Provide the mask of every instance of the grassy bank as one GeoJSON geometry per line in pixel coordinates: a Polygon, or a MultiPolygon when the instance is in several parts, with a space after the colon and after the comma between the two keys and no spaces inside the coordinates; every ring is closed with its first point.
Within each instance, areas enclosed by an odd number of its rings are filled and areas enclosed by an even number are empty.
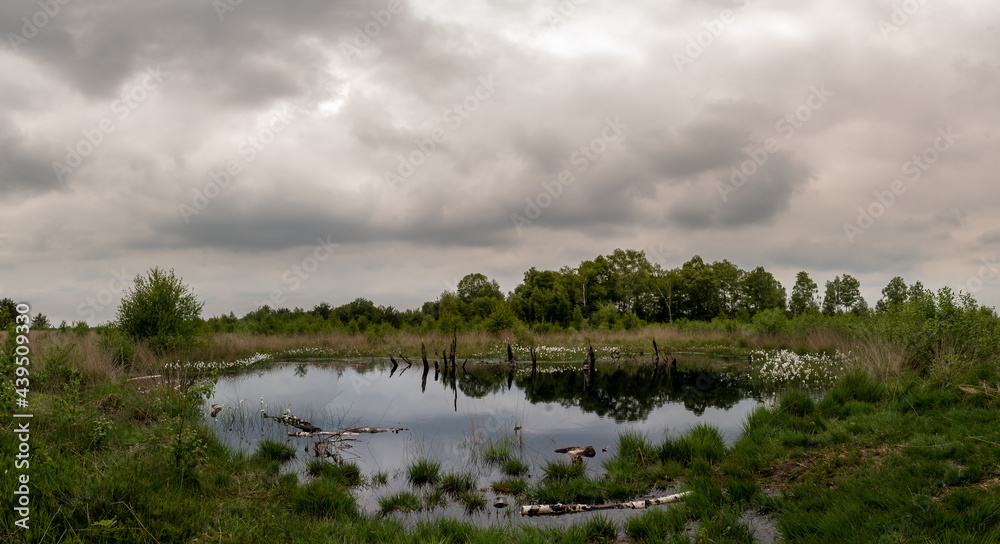
{"type": "MultiPolygon", "coordinates": [[[[39,355],[53,347],[73,346],[73,358],[86,383],[101,383],[117,377],[158,373],[172,362],[229,362],[247,359],[259,354],[290,358],[328,357],[361,358],[397,356],[401,353],[411,358],[419,357],[421,344],[425,345],[430,359],[447,351],[453,335],[436,332],[422,333],[384,329],[367,333],[352,333],[341,331],[295,335],[250,335],[234,333],[216,333],[201,337],[191,350],[155,354],[140,343],[128,346],[129,356],[122,358],[118,338],[102,329],[75,331],[68,329],[31,332],[32,351],[39,355]]],[[[662,351],[661,356],[669,352],[695,351],[720,355],[744,355],[755,349],[787,349],[800,352],[828,352],[867,348],[883,355],[885,351],[847,331],[831,326],[805,326],[773,334],[733,323],[690,323],[683,325],[655,325],[633,330],[591,330],[579,332],[525,333],[518,335],[509,332],[491,333],[476,331],[457,333],[458,359],[507,361],[506,344],[511,344],[518,360],[530,360],[529,349],[534,348],[539,361],[563,360],[582,361],[588,344],[593,346],[599,359],[617,358],[634,362],[652,361],[654,338],[662,351]]]]}
{"type": "MultiPolygon", "coordinates": [[[[540,529],[507,524],[482,529],[465,522],[446,520],[411,525],[359,511],[351,492],[359,485],[377,485],[378,474],[360,474],[349,466],[315,465],[307,478],[280,473],[281,462],[292,452],[270,443],[251,455],[231,452],[201,422],[200,404],[209,390],[184,370],[164,371],[174,361],[233,361],[261,353],[280,354],[311,347],[338,356],[417,355],[422,341],[433,353],[452,341],[445,335],[402,333],[377,337],[336,333],[297,337],[216,335],[189,353],[154,356],[140,346],[129,362],[118,361],[96,333],[44,332],[31,334],[30,445],[31,529],[15,528],[11,507],[4,507],[0,537],[11,542],[596,542],[625,538],[646,542],[751,542],[748,514],[771,516],[788,542],[991,541],[1000,538],[1000,432],[994,423],[1000,402],[996,364],[943,354],[917,369],[904,364],[908,356],[898,343],[825,329],[770,333],[707,324],[609,332],[561,333],[524,338],[478,333],[459,334],[459,357],[489,356],[509,341],[517,344],[576,349],[589,341],[607,358],[613,347],[633,349],[637,360],[649,360],[652,337],[666,350],[742,351],[771,347],[798,350],[868,350],[857,367],[820,398],[792,390],[779,397],[776,409],[758,409],[746,422],[744,436],[728,449],[713,427],[697,427],[673,439],[623,433],[598,477],[594,466],[552,463],[528,479],[512,460],[498,436],[482,454],[508,473],[492,487],[521,501],[599,503],[637,498],[652,490],[674,489],[694,491],[682,504],[653,508],[622,523],[604,517],[566,518],[561,529],[540,529]],[[169,374],[170,381],[128,379],[157,373],[169,374]]],[[[463,475],[425,462],[410,473],[418,492],[385,497],[384,511],[426,508],[449,501],[479,510],[483,496],[463,475]]],[[[14,459],[18,446],[14,420],[5,410],[0,445],[4,460],[14,459]]],[[[5,506],[13,504],[18,472],[5,465],[0,487],[5,506]]],[[[574,351],[552,350],[544,353],[582,360],[574,351]]]]}

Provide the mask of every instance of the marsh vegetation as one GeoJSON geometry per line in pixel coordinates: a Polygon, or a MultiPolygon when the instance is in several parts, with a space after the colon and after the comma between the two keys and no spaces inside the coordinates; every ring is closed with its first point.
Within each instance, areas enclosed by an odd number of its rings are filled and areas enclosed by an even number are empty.
{"type": "MultiPolygon", "coordinates": [[[[199,330],[190,344],[163,336],[154,344],[114,327],[72,327],[31,332],[31,529],[15,529],[9,510],[1,519],[4,540],[32,542],[314,541],[359,542],[595,542],[628,539],[639,542],[994,541],[1000,539],[1000,433],[994,424],[1000,404],[1000,318],[969,296],[895,285],[875,309],[831,307],[830,312],[765,309],[751,315],[616,327],[567,326],[551,331],[524,321],[513,329],[481,327],[333,329],[289,335],[199,330]],[[349,390],[353,379],[397,385],[424,401],[414,413],[430,420],[431,409],[459,415],[466,421],[450,444],[463,463],[439,452],[435,435],[366,435],[354,458],[315,458],[277,426],[264,433],[255,402],[272,403],[280,414],[291,400],[239,398],[214,419],[209,415],[211,400],[229,385],[288,370],[317,379],[333,371],[322,407],[294,405],[297,415],[325,427],[351,424],[362,414],[335,389],[349,390]],[[589,442],[538,445],[533,406],[559,406],[587,419],[578,436],[611,435],[595,457],[575,463],[552,449],[589,442]],[[611,510],[532,524],[510,513],[520,504],[551,502],[599,504],[676,490],[692,492],[680,503],[621,514],[611,510]],[[387,378],[384,357],[401,353],[418,362],[421,343],[440,353],[454,338],[459,346],[459,367],[446,381],[429,379],[423,392],[419,364],[387,378]],[[521,402],[519,410],[500,411],[495,428],[484,426],[473,402],[505,398],[521,402]],[[410,440],[392,464],[368,465],[381,444],[399,448],[392,440],[410,440]],[[737,406],[749,402],[731,429],[701,416],[737,406]],[[582,361],[588,344],[598,353],[598,371],[589,378],[582,361]],[[691,419],[658,421],[661,411],[676,406],[691,419]],[[506,371],[507,343],[521,363],[514,373],[506,371]],[[667,370],[663,354],[679,360],[676,372],[667,370]],[[527,363],[533,351],[540,362],[534,374],[527,363]],[[660,365],[651,349],[651,339],[658,341],[660,365]],[[709,364],[705,355],[733,357],[709,364]],[[242,441],[218,428],[233,426],[242,441]]],[[[12,460],[19,447],[13,429],[14,330],[4,333],[1,452],[12,460]]],[[[13,501],[14,471],[0,475],[5,502],[13,501]]]]}

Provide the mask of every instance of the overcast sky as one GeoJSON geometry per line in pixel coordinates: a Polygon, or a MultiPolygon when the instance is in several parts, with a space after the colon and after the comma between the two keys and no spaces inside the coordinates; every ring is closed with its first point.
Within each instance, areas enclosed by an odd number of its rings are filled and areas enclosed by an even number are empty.
{"type": "Polygon", "coordinates": [[[0,13],[0,295],[28,301],[55,322],[113,320],[123,282],[154,266],[173,268],[205,303],[205,314],[244,313],[262,305],[311,308],[321,300],[340,305],[360,296],[403,309],[431,300],[469,272],[484,272],[510,292],[528,268],[555,269],[622,248],[643,249],[653,262],[675,268],[697,253],[707,261],[727,259],[747,269],[763,265],[790,289],[797,271],[806,269],[819,284],[847,272],[857,277],[870,304],[893,275],[934,288],[964,286],[989,306],[1000,304],[1000,182],[1000,29],[1000,3],[991,1],[531,0],[296,1],[230,0],[56,1],[4,0],[0,13]]]}

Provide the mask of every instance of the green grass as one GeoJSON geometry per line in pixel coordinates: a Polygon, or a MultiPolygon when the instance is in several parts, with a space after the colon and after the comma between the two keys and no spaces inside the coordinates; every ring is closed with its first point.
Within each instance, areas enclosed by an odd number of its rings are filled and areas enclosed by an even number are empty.
{"type": "Polygon", "coordinates": [[[424,502],[419,496],[412,492],[408,491],[401,491],[394,494],[378,498],[380,510],[384,515],[394,511],[412,512],[422,510],[424,506],[424,502]]]}
{"type": "Polygon", "coordinates": [[[617,457],[623,460],[639,466],[647,466],[655,463],[657,459],[657,449],[650,444],[646,435],[633,431],[623,431],[618,434],[617,453],[617,457]]]}
{"type": "Polygon", "coordinates": [[[335,481],[349,487],[359,485],[362,480],[360,470],[357,465],[351,463],[341,464],[334,464],[323,459],[312,459],[307,466],[307,473],[312,476],[335,481]]]}
{"type": "Polygon", "coordinates": [[[527,474],[530,469],[530,465],[529,465],[520,459],[516,458],[512,458],[504,462],[501,468],[502,468],[503,473],[509,476],[522,476],[527,474]]]}
{"type": "Polygon", "coordinates": [[[617,541],[618,532],[618,526],[615,522],[603,515],[597,515],[592,517],[581,525],[581,530],[586,542],[600,543],[617,541]]]}
{"type": "Polygon", "coordinates": [[[438,507],[444,507],[447,503],[447,497],[444,491],[439,488],[434,488],[424,493],[423,500],[425,509],[432,510],[438,507]]]}
{"type": "Polygon", "coordinates": [[[569,504],[602,504],[606,502],[605,495],[605,486],[598,480],[582,477],[565,480],[559,479],[552,479],[546,480],[529,489],[526,493],[528,501],[535,504],[554,504],[558,503],[569,504]]]}
{"type": "Polygon", "coordinates": [[[725,443],[717,429],[707,424],[697,424],[691,428],[684,434],[675,440],[667,438],[661,446],[659,456],[661,460],[676,460],[688,465],[696,459],[703,459],[712,463],[722,460],[726,453],[725,443]]]}
{"type": "MultiPolygon", "coordinates": [[[[1000,374],[995,363],[920,363],[921,371],[884,379],[850,372],[823,395],[784,392],[777,409],[758,408],[748,416],[742,436],[728,448],[714,428],[700,425],[658,445],[638,433],[622,432],[612,453],[599,459],[608,476],[588,476],[588,466],[551,461],[535,479],[512,476],[494,482],[502,489],[523,487],[522,500],[533,503],[576,502],[596,504],[651,491],[693,490],[683,502],[637,512],[619,526],[598,516],[560,519],[558,528],[484,527],[449,519],[407,524],[359,511],[352,494],[361,480],[357,467],[313,460],[308,463],[309,477],[281,474],[280,465],[295,452],[283,443],[262,443],[252,455],[231,451],[201,421],[200,406],[183,391],[165,387],[142,393],[125,381],[80,381],[77,355],[52,353],[48,371],[44,356],[33,362],[40,377],[32,396],[31,530],[22,533],[7,522],[0,526],[0,542],[127,542],[593,542],[610,540],[613,531],[639,542],[749,542],[749,528],[740,520],[750,512],[772,516],[784,542],[1000,542],[1000,432],[997,428],[1000,374]]],[[[439,464],[424,460],[408,468],[436,487],[401,492],[378,500],[383,511],[437,508],[446,496],[439,464]]],[[[488,509],[485,495],[460,483],[461,506],[477,511],[488,509]]],[[[13,459],[19,445],[14,433],[0,433],[0,457],[13,459]]],[[[0,489],[15,489],[17,470],[0,474],[0,489]]],[[[0,421],[7,429],[14,424],[9,411],[0,411],[0,421]]],[[[388,473],[369,476],[370,483],[387,483],[388,473]]]]}
{"type": "Polygon", "coordinates": [[[257,450],[255,455],[259,458],[266,461],[274,461],[280,463],[284,463],[295,457],[296,453],[295,449],[286,444],[268,440],[262,440],[258,445],[257,450]]]}
{"type": "Polygon", "coordinates": [[[462,503],[467,513],[471,514],[485,509],[486,505],[486,500],[484,496],[477,491],[467,491],[469,492],[464,492],[459,495],[459,499],[462,503]]]}
{"type": "Polygon", "coordinates": [[[688,542],[687,538],[681,539],[681,534],[684,530],[687,522],[687,515],[685,509],[681,506],[665,508],[652,508],[647,510],[640,515],[629,518],[625,524],[625,533],[636,542],[662,542],[670,540],[688,542]]]}
{"type": "Polygon", "coordinates": [[[371,486],[376,487],[387,485],[389,476],[387,472],[383,471],[379,471],[370,476],[369,482],[371,486]]]}
{"type": "Polygon", "coordinates": [[[563,461],[557,461],[549,460],[542,468],[545,480],[570,480],[582,477],[586,471],[586,463],[570,463],[563,461]]]}
{"type": "Polygon", "coordinates": [[[487,439],[482,445],[478,446],[478,454],[479,458],[484,464],[498,466],[503,466],[508,462],[515,458],[515,447],[516,443],[514,437],[510,436],[500,436],[487,439]]]}
{"type": "Polygon", "coordinates": [[[458,497],[463,493],[473,491],[476,486],[476,479],[473,474],[465,472],[455,472],[451,471],[443,476],[438,484],[438,488],[444,492],[454,497],[458,497]]]}
{"type": "Polygon", "coordinates": [[[422,485],[433,484],[438,481],[441,464],[437,461],[421,458],[407,468],[408,480],[415,485],[422,485]]]}
{"type": "Polygon", "coordinates": [[[494,491],[501,494],[514,495],[518,496],[524,494],[528,487],[527,481],[523,478],[506,478],[492,483],[491,486],[494,491]]]}
{"type": "Polygon", "coordinates": [[[355,499],[339,483],[324,479],[318,479],[300,487],[293,487],[290,496],[290,502],[294,511],[321,517],[340,519],[345,518],[356,518],[358,514],[355,499]]]}

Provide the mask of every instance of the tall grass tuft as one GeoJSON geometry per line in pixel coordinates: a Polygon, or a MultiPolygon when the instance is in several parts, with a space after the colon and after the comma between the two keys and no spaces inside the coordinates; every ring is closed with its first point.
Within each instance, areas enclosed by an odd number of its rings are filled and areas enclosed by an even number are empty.
{"type": "Polygon", "coordinates": [[[482,462],[489,465],[501,466],[510,460],[514,458],[514,449],[515,445],[512,437],[504,436],[487,439],[479,448],[478,454],[482,462]]]}
{"type": "Polygon", "coordinates": [[[636,542],[664,542],[668,536],[680,535],[685,528],[687,517],[684,509],[679,507],[649,509],[641,515],[632,517],[627,520],[625,526],[625,533],[636,542]]]}
{"type": "Polygon", "coordinates": [[[664,461],[673,460],[688,464],[697,459],[701,459],[710,463],[714,463],[722,460],[726,452],[724,440],[716,427],[701,423],[692,427],[683,435],[674,441],[667,437],[660,448],[660,459],[664,461]]]}
{"type": "Polygon", "coordinates": [[[323,479],[317,479],[304,486],[298,487],[291,493],[290,500],[293,509],[298,512],[322,517],[338,519],[358,517],[356,502],[353,496],[336,482],[323,479]]]}
{"type": "Polygon", "coordinates": [[[410,482],[415,485],[420,485],[433,484],[438,481],[441,464],[437,461],[421,458],[408,467],[408,477],[410,482]]]}
{"type": "Polygon", "coordinates": [[[424,504],[420,497],[414,493],[409,491],[402,491],[391,495],[382,497],[378,499],[381,513],[386,514],[395,511],[413,512],[421,510],[424,504]]]}
{"type": "Polygon", "coordinates": [[[648,438],[645,434],[634,431],[623,431],[618,433],[618,456],[624,460],[628,461],[638,466],[646,466],[656,462],[656,449],[648,442],[648,438]]]}
{"type": "Polygon", "coordinates": [[[474,490],[476,485],[476,479],[473,474],[465,472],[460,473],[456,472],[449,472],[442,477],[438,486],[439,489],[455,497],[459,496],[463,493],[474,490]]]}
{"type": "Polygon", "coordinates": [[[851,343],[851,350],[857,369],[875,378],[883,379],[900,375],[905,366],[909,356],[906,347],[882,335],[872,334],[867,334],[851,343]]]}
{"type": "Polygon", "coordinates": [[[463,493],[459,496],[459,500],[463,503],[466,513],[471,514],[485,509],[486,505],[486,499],[482,494],[476,491],[469,491],[463,493]]]}
{"type": "Polygon", "coordinates": [[[549,460],[542,468],[545,480],[561,480],[565,481],[580,478],[584,476],[587,466],[583,463],[568,463],[560,461],[549,460]]]}
{"type": "Polygon", "coordinates": [[[295,449],[288,445],[270,440],[263,440],[258,445],[255,457],[267,461],[276,461],[280,463],[286,462],[295,457],[296,453],[295,449]]]}
{"type": "Polygon", "coordinates": [[[353,463],[339,464],[334,464],[323,459],[313,459],[308,463],[307,472],[312,476],[331,480],[342,484],[349,487],[361,484],[361,475],[359,467],[353,463]]]}
{"type": "Polygon", "coordinates": [[[531,467],[525,462],[517,458],[512,458],[503,463],[502,469],[503,473],[509,476],[521,476],[527,474],[531,467]]]}

